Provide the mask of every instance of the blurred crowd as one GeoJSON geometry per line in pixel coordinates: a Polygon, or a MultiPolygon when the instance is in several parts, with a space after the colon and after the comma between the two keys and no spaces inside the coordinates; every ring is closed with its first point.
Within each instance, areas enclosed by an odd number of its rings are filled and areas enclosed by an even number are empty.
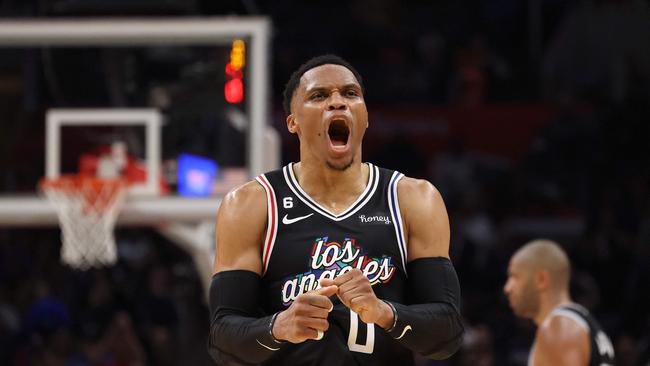
{"type": "Polygon", "coordinates": [[[190,257],[177,247],[145,229],[118,229],[119,262],[114,266],[102,269],[74,270],[60,263],[59,258],[58,230],[41,229],[37,230],[16,230],[0,232],[2,243],[0,249],[0,361],[3,365],[22,366],[82,366],[211,365],[205,346],[209,318],[201,281],[190,257]]]}
{"type": "MultiPolygon", "coordinates": [[[[305,5],[286,0],[267,2],[245,1],[34,1],[3,1],[0,16],[203,15],[269,15],[273,21],[273,123],[282,134],[284,163],[297,159],[296,139],[285,131],[280,95],[289,74],[305,59],[328,51],[350,60],[365,78],[371,123],[364,146],[368,161],[434,182],[446,201],[452,227],[451,255],[461,279],[462,309],[468,328],[462,350],[448,361],[418,361],[424,365],[525,365],[534,332],[533,323],[513,317],[502,291],[509,256],[523,243],[538,236],[556,240],[567,250],[573,265],[572,290],[573,299],[589,308],[613,340],[619,366],[650,366],[650,168],[650,8],[647,1],[622,0],[560,1],[440,1],[408,5],[396,0],[351,1],[341,4],[319,1],[305,5]],[[461,111],[481,125],[486,109],[505,105],[506,114],[516,114],[516,106],[552,106],[553,113],[534,126],[524,117],[509,129],[491,131],[492,136],[509,136],[514,129],[529,131],[523,150],[504,155],[496,142],[477,145],[485,126],[455,134],[453,118],[440,125],[435,113],[413,117],[413,109],[431,106],[461,111]],[[392,106],[390,117],[384,106],[392,106]]],[[[73,271],[59,264],[59,231],[0,228],[0,365],[209,365],[205,344],[209,319],[200,282],[189,255],[147,229],[117,230],[120,260],[115,267],[85,272],[73,271]]],[[[42,141],[33,141],[33,131],[42,131],[42,113],[46,106],[62,105],[44,70],[38,83],[27,73],[17,78],[11,71],[0,71],[0,109],[5,117],[18,119],[23,125],[0,122],[0,162],[4,166],[0,190],[5,193],[32,186],[42,174],[42,141]],[[16,151],[37,162],[33,164],[14,164],[16,151]],[[41,88],[38,93],[14,87],[16,82],[41,88]]],[[[192,105],[169,110],[168,130],[185,134],[178,144],[204,146],[192,138],[218,135],[218,108],[209,101],[221,98],[219,88],[206,88],[216,67],[204,59],[175,89],[178,103],[192,105]],[[186,121],[194,117],[200,128],[187,129],[186,121]],[[196,117],[203,109],[211,118],[196,117]]],[[[134,68],[123,63],[98,73],[96,88],[105,88],[93,102],[124,106],[158,105],[167,94],[144,73],[130,80],[129,72],[156,72],[156,68],[134,68]],[[116,74],[128,83],[109,82],[116,74]],[[144,96],[131,98],[139,90],[144,96]]],[[[189,55],[166,53],[164,59],[189,55]]],[[[202,153],[216,151],[208,142],[202,153]]],[[[177,64],[169,62],[166,73],[177,64]]]]}
{"type": "Polygon", "coordinates": [[[445,197],[452,224],[452,256],[460,276],[463,294],[463,313],[469,326],[465,346],[453,365],[524,365],[526,361],[534,330],[531,322],[517,319],[512,315],[502,291],[509,259],[515,250],[529,240],[540,237],[554,238],[568,251],[573,266],[571,291],[574,300],[588,307],[609,333],[614,343],[619,365],[647,365],[650,360],[650,297],[644,288],[650,279],[650,211],[650,152],[644,142],[650,134],[647,126],[630,127],[630,124],[643,124],[635,115],[626,117],[622,110],[598,111],[583,106],[579,111],[564,111],[536,136],[530,149],[521,161],[508,165],[486,163],[485,157],[452,145],[448,151],[435,157],[432,179],[445,197]],[[630,131],[636,131],[640,135],[630,135],[630,131]]]}

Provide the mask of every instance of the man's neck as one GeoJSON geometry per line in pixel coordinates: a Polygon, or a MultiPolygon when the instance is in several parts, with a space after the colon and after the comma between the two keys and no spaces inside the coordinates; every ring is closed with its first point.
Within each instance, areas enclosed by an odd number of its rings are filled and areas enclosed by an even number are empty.
{"type": "Polygon", "coordinates": [[[537,315],[533,320],[538,327],[542,324],[542,323],[553,310],[558,306],[567,304],[572,302],[570,296],[565,290],[564,292],[550,292],[541,296],[540,297],[540,310],[537,315]]]}
{"type": "Polygon", "coordinates": [[[344,211],[348,206],[352,204],[363,191],[367,185],[369,174],[368,165],[356,160],[346,169],[342,170],[333,169],[323,164],[310,164],[302,161],[293,166],[295,175],[302,189],[314,199],[334,213],[339,213],[344,211]]]}

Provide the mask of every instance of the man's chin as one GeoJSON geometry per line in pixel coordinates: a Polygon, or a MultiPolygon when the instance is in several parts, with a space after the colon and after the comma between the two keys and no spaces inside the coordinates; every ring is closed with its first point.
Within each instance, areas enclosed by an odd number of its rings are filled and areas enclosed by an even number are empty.
{"type": "Polygon", "coordinates": [[[522,318],[527,319],[531,319],[535,316],[531,312],[523,309],[514,309],[513,307],[513,311],[516,316],[522,318]]]}
{"type": "Polygon", "coordinates": [[[518,306],[514,306],[511,302],[508,304],[513,313],[518,317],[522,317],[524,316],[522,310],[518,306]]]}
{"type": "Polygon", "coordinates": [[[351,158],[347,161],[342,161],[344,160],[338,161],[329,161],[329,159],[326,163],[329,168],[333,170],[340,171],[344,171],[351,167],[352,164],[354,160],[353,156],[352,158],[351,158]]]}

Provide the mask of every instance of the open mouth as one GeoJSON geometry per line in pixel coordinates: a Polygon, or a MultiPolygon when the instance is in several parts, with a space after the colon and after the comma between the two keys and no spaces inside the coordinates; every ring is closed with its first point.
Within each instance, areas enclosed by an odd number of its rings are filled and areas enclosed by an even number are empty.
{"type": "Polygon", "coordinates": [[[349,133],[350,132],[348,127],[343,120],[336,120],[331,122],[329,126],[328,133],[330,140],[333,146],[342,146],[346,145],[348,141],[349,133]]]}

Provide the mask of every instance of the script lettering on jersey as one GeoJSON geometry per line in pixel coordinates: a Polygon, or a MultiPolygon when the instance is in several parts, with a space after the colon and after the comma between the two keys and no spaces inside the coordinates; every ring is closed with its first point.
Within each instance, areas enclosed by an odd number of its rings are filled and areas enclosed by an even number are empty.
{"type": "Polygon", "coordinates": [[[342,244],[334,241],[328,242],[328,237],[317,238],[313,246],[309,263],[310,271],[287,278],[282,287],[282,301],[285,306],[290,305],[300,294],[314,290],[318,288],[320,279],[327,278],[335,278],[355,268],[359,268],[369,280],[372,285],[379,283],[387,283],[392,277],[395,272],[395,267],[392,263],[392,257],[384,256],[380,258],[371,258],[364,254],[362,248],[357,246],[354,239],[346,238],[342,244]]]}
{"type": "Polygon", "coordinates": [[[368,216],[361,214],[363,215],[359,215],[359,219],[361,223],[378,223],[387,225],[391,224],[391,222],[389,216],[385,215],[376,215],[368,216]]]}

